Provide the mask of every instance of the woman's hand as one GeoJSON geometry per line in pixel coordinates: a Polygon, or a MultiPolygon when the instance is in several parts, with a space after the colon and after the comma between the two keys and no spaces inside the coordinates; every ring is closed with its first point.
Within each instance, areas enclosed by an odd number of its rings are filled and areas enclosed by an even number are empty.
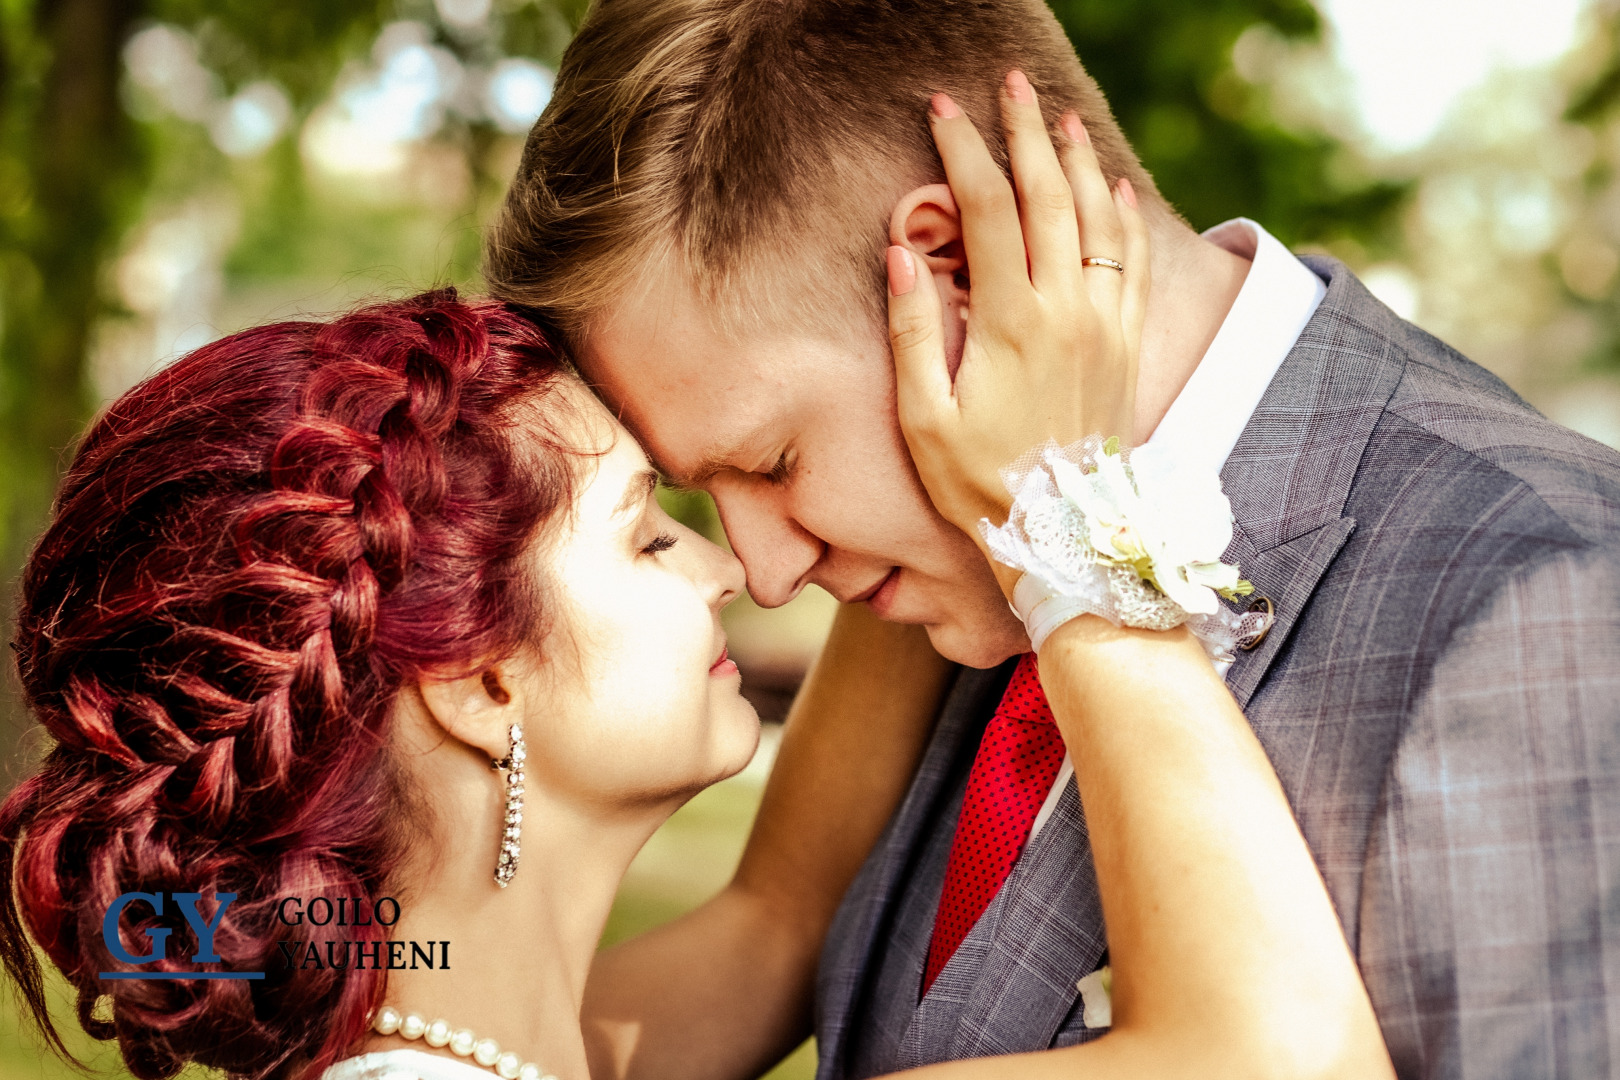
{"type": "MultiPolygon", "coordinates": [[[[1141,330],[1149,282],[1149,242],[1128,181],[1111,191],[1080,121],[1072,112],[1062,119],[1069,144],[1060,163],[1033,90],[1021,71],[1010,72],[1000,98],[1016,195],[971,122],[946,95],[936,95],[930,115],[934,134],[960,214],[971,283],[965,344],[954,382],[947,368],[940,301],[931,275],[917,272],[921,254],[896,245],[888,250],[891,340],[897,368],[899,418],[914,461],[937,509],[984,548],[977,524],[982,517],[1000,525],[1012,504],[998,470],[1051,438],[1064,446],[1089,434],[1130,437],[1141,330]],[[1120,263],[1124,272],[1105,265],[1081,265],[1086,255],[1120,263]]],[[[997,567],[1008,592],[1015,578],[997,567]]]]}

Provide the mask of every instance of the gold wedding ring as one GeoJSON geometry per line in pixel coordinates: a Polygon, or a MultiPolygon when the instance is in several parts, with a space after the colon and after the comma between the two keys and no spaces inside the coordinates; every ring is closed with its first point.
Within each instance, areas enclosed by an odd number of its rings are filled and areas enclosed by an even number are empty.
{"type": "Polygon", "coordinates": [[[1115,270],[1123,274],[1125,271],[1123,264],[1113,259],[1098,257],[1086,257],[1082,259],[1082,267],[1100,266],[1115,270]]]}

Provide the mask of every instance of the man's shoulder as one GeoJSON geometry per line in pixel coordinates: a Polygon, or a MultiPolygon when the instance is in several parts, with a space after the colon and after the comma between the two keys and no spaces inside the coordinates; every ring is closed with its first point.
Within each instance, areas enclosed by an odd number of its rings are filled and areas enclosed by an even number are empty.
{"type": "MultiPolygon", "coordinates": [[[[1403,362],[1400,377],[1368,449],[1376,455],[1380,439],[1433,439],[1434,449],[1451,453],[1425,458],[1441,466],[1413,479],[1418,486],[1447,484],[1446,467],[1498,473],[1502,483],[1524,489],[1548,513],[1589,544],[1620,545],[1620,452],[1549,420],[1517,395],[1499,378],[1438,339],[1409,323],[1401,322],[1387,331],[1403,362]]],[[[1489,514],[1491,507],[1481,504],[1476,511],[1489,514]]]]}
{"type": "Polygon", "coordinates": [[[1620,552],[1620,453],[1548,420],[1491,373],[1439,339],[1393,314],[1336,261],[1312,260],[1312,266],[1329,284],[1329,294],[1297,349],[1290,382],[1266,421],[1300,434],[1303,450],[1289,450],[1285,438],[1254,439],[1252,445],[1275,449],[1270,457],[1248,450],[1259,465],[1244,476],[1252,491],[1234,499],[1234,506],[1281,501],[1272,518],[1288,519],[1290,505],[1320,506],[1317,516],[1352,520],[1347,540],[1313,588],[1313,608],[1332,617],[1302,624],[1305,639],[1328,627],[1335,642],[1358,617],[1370,621],[1359,632],[1382,641],[1402,640],[1420,667],[1439,659],[1460,629],[1481,616],[1511,583],[1581,550],[1620,552]]]}

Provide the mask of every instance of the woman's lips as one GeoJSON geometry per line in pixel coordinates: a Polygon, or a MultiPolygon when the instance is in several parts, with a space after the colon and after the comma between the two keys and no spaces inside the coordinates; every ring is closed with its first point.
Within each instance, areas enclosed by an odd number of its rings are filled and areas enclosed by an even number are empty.
{"type": "Polygon", "coordinates": [[[729,648],[723,648],[720,656],[709,670],[710,676],[725,676],[739,673],[738,665],[729,658],[729,648]]]}

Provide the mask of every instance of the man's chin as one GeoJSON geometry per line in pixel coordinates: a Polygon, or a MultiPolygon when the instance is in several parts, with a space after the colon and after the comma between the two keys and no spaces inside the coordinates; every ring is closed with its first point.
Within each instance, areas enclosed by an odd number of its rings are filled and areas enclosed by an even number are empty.
{"type": "Polygon", "coordinates": [[[988,625],[968,625],[954,621],[928,625],[926,629],[935,650],[947,660],[970,667],[984,669],[995,667],[1009,658],[1030,651],[1029,640],[1022,627],[1015,619],[1003,622],[998,621],[988,625]]]}

